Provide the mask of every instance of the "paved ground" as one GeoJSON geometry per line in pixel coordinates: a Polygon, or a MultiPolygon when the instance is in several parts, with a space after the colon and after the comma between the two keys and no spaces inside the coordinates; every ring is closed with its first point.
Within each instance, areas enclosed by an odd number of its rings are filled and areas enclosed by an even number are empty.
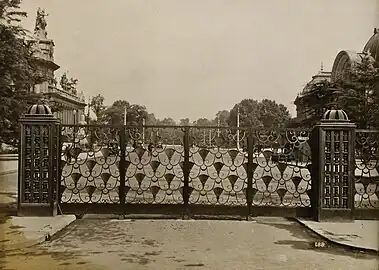
{"type": "Polygon", "coordinates": [[[318,222],[307,219],[301,218],[296,219],[305,226],[320,235],[326,238],[331,241],[348,246],[354,247],[358,247],[364,249],[371,250],[379,252],[379,220],[356,220],[352,222],[318,222]]]}
{"type": "Polygon", "coordinates": [[[296,222],[280,218],[260,218],[255,222],[233,221],[207,221],[145,220],[126,220],[96,219],[89,217],[74,222],[65,232],[53,238],[51,242],[46,242],[42,246],[5,254],[1,261],[7,270],[17,270],[38,268],[43,269],[186,269],[319,269],[379,269],[379,260],[377,256],[330,246],[325,248],[314,248],[314,242],[321,240],[316,236],[311,234],[301,225],[296,222]]]}

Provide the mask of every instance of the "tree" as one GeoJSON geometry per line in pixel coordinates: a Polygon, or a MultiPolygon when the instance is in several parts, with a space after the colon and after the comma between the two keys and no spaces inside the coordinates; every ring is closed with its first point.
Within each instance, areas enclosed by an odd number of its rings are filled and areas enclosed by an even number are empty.
{"type": "MultiPolygon", "coordinates": [[[[92,98],[90,102],[90,108],[95,114],[97,119],[96,121],[97,123],[101,123],[103,119],[106,108],[106,107],[104,104],[104,97],[100,94],[98,94],[98,95],[92,98]]],[[[89,118],[87,121],[88,122],[89,118]]]]}
{"type": "Polygon", "coordinates": [[[180,125],[185,126],[189,126],[190,124],[190,119],[188,118],[183,118],[185,119],[180,119],[180,125]]]}
{"type": "Polygon", "coordinates": [[[146,119],[146,125],[157,125],[158,121],[159,120],[155,117],[154,113],[148,113],[146,119]]]}
{"type": "Polygon", "coordinates": [[[220,126],[228,126],[228,122],[227,122],[230,115],[230,112],[226,110],[221,110],[223,111],[220,111],[216,114],[215,121],[216,126],[219,122],[220,126]]]}
{"type": "Polygon", "coordinates": [[[338,91],[335,92],[335,103],[338,109],[343,109],[351,120],[356,123],[358,128],[371,128],[378,127],[379,105],[378,101],[379,89],[379,69],[374,66],[374,59],[368,55],[365,55],[362,59],[362,61],[353,65],[347,72],[346,76],[338,78],[340,79],[336,81],[338,91]]]}
{"type": "Polygon", "coordinates": [[[283,104],[279,104],[272,100],[264,99],[262,101],[258,101],[253,99],[243,99],[240,103],[236,104],[230,112],[227,122],[229,126],[237,126],[237,113],[239,109],[240,127],[251,127],[256,129],[263,128],[269,129],[280,128],[284,127],[288,122],[291,118],[288,110],[283,104]]]}
{"type": "Polygon", "coordinates": [[[229,116],[227,121],[229,126],[237,126],[237,115],[238,109],[239,107],[240,125],[241,127],[245,127],[262,128],[263,126],[262,122],[259,119],[260,115],[259,106],[259,102],[255,100],[251,99],[244,99],[238,104],[236,104],[230,112],[229,116]]]}
{"type": "Polygon", "coordinates": [[[368,128],[379,127],[378,116],[379,118],[379,88],[379,70],[375,67],[373,59],[368,54],[362,58],[362,61],[354,64],[348,69],[336,80],[332,82],[326,81],[315,83],[309,85],[309,91],[301,98],[302,105],[306,108],[305,112],[307,117],[300,122],[299,125],[311,126],[318,122],[322,117],[323,113],[328,109],[341,109],[346,112],[350,120],[356,123],[358,128],[368,128]]]}
{"type": "Polygon", "coordinates": [[[161,120],[158,121],[159,125],[165,125],[172,126],[176,126],[176,122],[171,118],[163,118],[165,119],[161,120]]]}
{"type": "Polygon", "coordinates": [[[34,85],[42,82],[45,78],[41,72],[37,72],[37,62],[33,56],[33,43],[27,41],[27,31],[18,24],[27,13],[20,11],[20,0],[0,0],[0,96],[0,144],[5,143],[16,146],[20,138],[18,120],[22,113],[24,113],[31,104],[41,102],[42,98],[41,94],[35,94],[30,91],[34,85]]]}
{"type": "Polygon", "coordinates": [[[206,118],[200,118],[192,123],[194,124],[192,125],[197,126],[210,126],[212,125],[212,121],[206,118]]]}
{"type": "Polygon", "coordinates": [[[278,104],[274,101],[273,100],[263,99],[259,104],[259,110],[260,112],[259,119],[262,123],[264,127],[264,128],[269,129],[278,128],[282,128],[287,125],[287,124],[291,118],[290,114],[287,108],[282,104],[278,104]]]}
{"type": "Polygon", "coordinates": [[[137,104],[130,105],[130,103],[124,100],[117,100],[109,107],[105,110],[104,114],[104,118],[105,122],[111,125],[122,125],[124,122],[125,107],[126,109],[126,125],[141,125],[144,119],[146,119],[148,114],[145,107],[137,104]]]}

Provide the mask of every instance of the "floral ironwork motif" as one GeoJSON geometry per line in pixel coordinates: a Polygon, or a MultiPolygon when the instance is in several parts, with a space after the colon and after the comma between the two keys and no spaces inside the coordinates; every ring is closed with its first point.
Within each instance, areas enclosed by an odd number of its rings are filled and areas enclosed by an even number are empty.
{"type": "Polygon", "coordinates": [[[310,131],[306,130],[259,130],[253,131],[252,138],[254,142],[253,157],[253,162],[254,166],[252,194],[253,198],[252,202],[253,206],[273,206],[296,207],[310,207],[311,175],[309,170],[311,165],[311,150],[309,144],[310,131]]]}
{"type": "Polygon", "coordinates": [[[247,140],[247,131],[242,129],[241,130],[221,128],[222,129],[192,127],[190,130],[189,139],[190,143],[189,156],[190,165],[189,184],[190,189],[189,204],[232,205],[247,205],[246,195],[247,181],[247,158],[246,154],[247,140]]]}
{"type": "Polygon", "coordinates": [[[77,126],[63,125],[61,128],[61,171],[60,194],[61,202],[68,203],[119,203],[119,198],[120,175],[118,166],[119,164],[119,129],[114,127],[105,126],[77,126]]]}
{"type": "Polygon", "coordinates": [[[309,170],[311,155],[308,143],[310,131],[289,130],[267,131],[239,128],[215,127],[145,126],[132,127],[128,126],[113,127],[109,126],[82,126],[62,125],[60,130],[61,134],[61,162],[60,202],[67,203],[136,204],[174,204],[193,205],[254,206],[293,207],[310,207],[309,193],[311,186],[311,179],[309,170]]]}
{"type": "Polygon", "coordinates": [[[378,145],[379,139],[379,131],[365,130],[357,130],[356,134],[355,149],[355,170],[354,174],[355,180],[355,208],[364,208],[379,209],[379,149],[378,145]]]}
{"type": "Polygon", "coordinates": [[[183,183],[184,179],[183,170],[184,153],[183,138],[183,131],[179,128],[172,127],[140,128],[131,128],[125,127],[126,139],[125,168],[126,169],[125,192],[125,202],[132,204],[183,204],[183,183]]]}

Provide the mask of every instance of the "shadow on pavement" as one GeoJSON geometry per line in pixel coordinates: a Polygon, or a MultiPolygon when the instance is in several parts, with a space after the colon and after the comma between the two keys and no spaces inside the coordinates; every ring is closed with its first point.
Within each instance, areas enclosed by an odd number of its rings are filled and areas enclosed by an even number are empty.
{"type": "Polygon", "coordinates": [[[364,251],[350,247],[335,244],[323,239],[313,232],[300,224],[295,220],[289,219],[285,222],[275,221],[276,220],[269,221],[261,220],[257,220],[257,223],[274,227],[278,229],[285,230],[291,233],[291,235],[300,240],[284,240],[276,241],[275,244],[279,245],[283,245],[292,247],[293,249],[314,251],[322,253],[326,253],[341,256],[345,256],[355,258],[371,260],[374,258],[378,258],[378,254],[374,252],[364,251]],[[320,242],[322,241],[327,245],[324,247],[315,247],[315,242],[320,242]]]}

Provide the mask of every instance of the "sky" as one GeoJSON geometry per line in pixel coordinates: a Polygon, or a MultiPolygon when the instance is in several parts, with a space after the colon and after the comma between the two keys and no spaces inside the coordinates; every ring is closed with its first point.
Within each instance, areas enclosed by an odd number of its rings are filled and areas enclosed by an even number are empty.
{"type": "Polygon", "coordinates": [[[47,19],[48,37],[55,41],[55,60],[61,67],[56,73],[57,77],[66,72],[79,80],[78,88],[88,97],[101,94],[105,97],[105,102],[108,106],[116,100],[123,99],[131,103],[145,105],[148,111],[160,118],[170,117],[177,121],[182,118],[197,119],[201,117],[213,118],[219,110],[229,110],[242,99],[272,99],[287,106],[291,114],[295,116],[294,99],[304,86],[319,70],[322,62],[325,71],[330,71],[337,53],[342,50],[352,50],[361,52],[368,39],[372,36],[374,27],[379,27],[379,0],[232,0],[39,0],[23,0],[22,9],[29,14],[22,24],[29,30],[33,30],[38,7],[44,8],[49,15],[47,19]]]}

